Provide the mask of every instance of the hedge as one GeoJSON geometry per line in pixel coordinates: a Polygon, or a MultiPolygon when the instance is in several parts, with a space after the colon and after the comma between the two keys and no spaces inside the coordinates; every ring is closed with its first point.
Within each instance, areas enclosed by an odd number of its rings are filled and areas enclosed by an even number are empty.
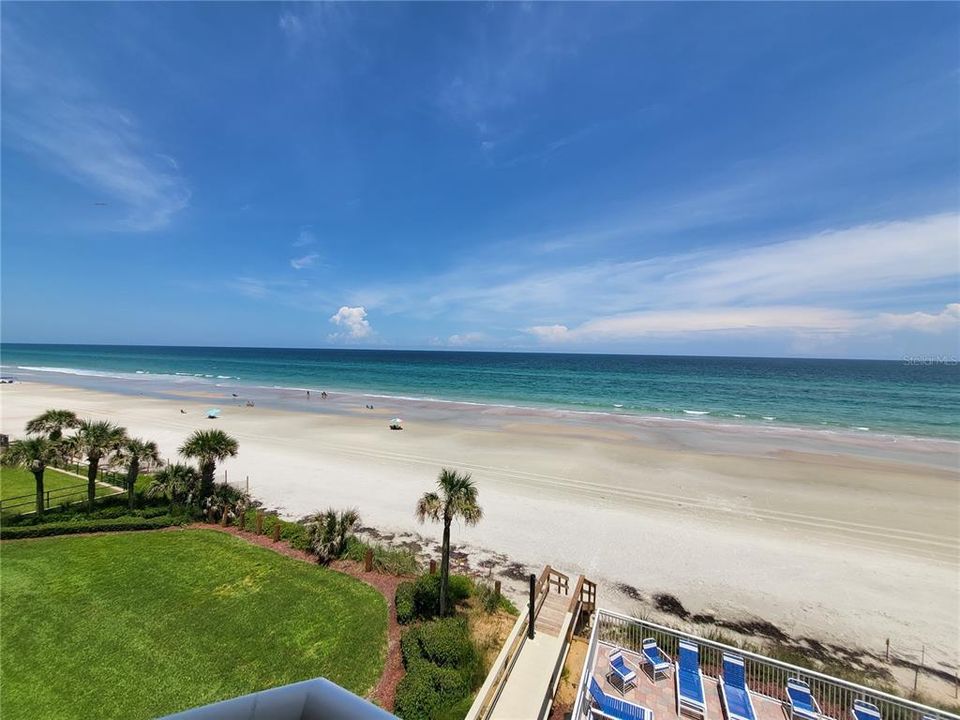
{"type": "MultiPolygon", "coordinates": [[[[294,549],[311,552],[311,547],[308,533],[306,527],[300,523],[282,520],[276,514],[265,514],[263,524],[263,534],[271,537],[277,524],[281,526],[280,539],[286,542],[294,549]]],[[[256,532],[256,519],[257,513],[262,511],[255,509],[248,509],[242,518],[238,517],[233,524],[247,531],[256,532]]]]}
{"type": "Polygon", "coordinates": [[[71,534],[84,533],[157,529],[183,523],[183,518],[166,515],[154,517],[125,517],[102,519],[78,520],[63,522],[55,522],[16,527],[3,527],[0,531],[0,539],[9,540],[71,534]]]}
{"type": "Polygon", "coordinates": [[[409,623],[415,619],[416,615],[414,601],[414,582],[407,581],[399,584],[396,590],[395,597],[395,606],[397,619],[398,623],[404,625],[409,623]]]}
{"type": "Polygon", "coordinates": [[[402,678],[396,688],[394,711],[396,715],[404,720],[430,720],[435,713],[444,706],[457,702],[466,696],[469,690],[461,674],[454,669],[439,667],[430,663],[422,663],[417,665],[402,678]]]}

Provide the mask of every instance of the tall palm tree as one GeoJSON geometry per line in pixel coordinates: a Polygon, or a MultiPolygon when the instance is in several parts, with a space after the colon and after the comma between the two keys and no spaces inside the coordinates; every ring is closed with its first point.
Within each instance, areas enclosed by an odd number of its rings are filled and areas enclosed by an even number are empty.
{"type": "Polygon", "coordinates": [[[415,512],[418,521],[422,523],[428,519],[443,523],[440,596],[440,614],[445,615],[449,580],[450,528],[453,519],[459,518],[469,525],[476,525],[482,517],[482,509],[477,503],[477,489],[469,473],[461,473],[455,470],[443,468],[438,477],[437,483],[439,492],[426,492],[418,501],[415,512]]]}
{"type": "Polygon", "coordinates": [[[128,465],[127,475],[128,505],[131,510],[135,507],[135,486],[141,467],[141,463],[157,463],[160,459],[158,445],[152,441],[147,441],[140,438],[127,438],[120,450],[121,455],[128,465]]]}
{"type": "Polygon", "coordinates": [[[118,451],[126,439],[126,430],[108,421],[81,420],[74,435],[70,437],[68,441],[71,452],[76,455],[84,456],[88,464],[87,474],[88,484],[88,502],[91,510],[94,506],[96,491],[96,481],[100,460],[118,451]]]}
{"type": "Polygon", "coordinates": [[[221,430],[197,430],[188,437],[178,451],[185,457],[197,459],[201,477],[200,495],[203,499],[212,493],[217,462],[238,455],[238,441],[221,430]]]}
{"type": "Polygon", "coordinates": [[[172,503],[181,503],[189,505],[196,497],[199,491],[200,477],[196,469],[191,466],[177,463],[168,465],[160,470],[155,474],[151,483],[146,490],[146,494],[151,497],[167,497],[172,503]]]}
{"type": "Polygon", "coordinates": [[[57,441],[62,438],[64,429],[76,428],[80,422],[73,411],[58,409],[50,409],[28,421],[25,429],[28,434],[37,434],[46,435],[51,441],[57,441]]]}
{"type": "Polygon", "coordinates": [[[29,437],[22,440],[15,441],[3,452],[2,461],[4,465],[23,468],[29,471],[34,475],[36,484],[36,514],[42,517],[44,512],[44,473],[47,465],[55,461],[60,455],[60,449],[57,443],[45,437],[29,437]]]}

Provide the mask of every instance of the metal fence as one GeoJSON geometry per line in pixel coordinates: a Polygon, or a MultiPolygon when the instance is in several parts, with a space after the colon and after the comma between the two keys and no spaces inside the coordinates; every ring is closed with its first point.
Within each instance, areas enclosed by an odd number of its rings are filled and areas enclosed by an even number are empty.
{"type": "Polygon", "coordinates": [[[878,706],[883,720],[960,720],[960,716],[857,684],[663,626],[605,610],[598,610],[594,618],[594,626],[576,697],[572,720],[584,718],[589,711],[590,703],[587,688],[596,663],[598,645],[602,642],[640,654],[644,638],[654,638],[661,649],[675,659],[680,639],[693,641],[699,646],[700,666],[705,677],[719,678],[723,652],[734,653],[744,658],[748,686],[751,693],[785,703],[787,678],[798,678],[808,683],[824,717],[845,720],[850,717],[854,699],[868,700],[878,706]]]}
{"type": "MultiPolygon", "coordinates": [[[[76,484],[44,491],[44,509],[49,510],[55,507],[76,502],[86,502],[87,482],[81,482],[76,484]]],[[[36,492],[0,500],[0,513],[7,515],[18,515],[34,511],[36,507],[36,492]]],[[[98,498],[118,494],[118,492],[97,494],[98,498]]]]}

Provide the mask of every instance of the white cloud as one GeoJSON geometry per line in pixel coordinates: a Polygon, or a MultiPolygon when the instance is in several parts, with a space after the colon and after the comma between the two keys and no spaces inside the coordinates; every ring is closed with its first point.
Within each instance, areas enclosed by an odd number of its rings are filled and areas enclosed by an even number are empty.
{"type": "Polygon", "coordinates": [[[560,265],[544,271],[541,256],[524,263],[512,258],[510,264],[476,263],[408,284],[361,289],[354,299],[390,312],[405,312],[424,317],[446,316],[477,319],[508,315],[525,326],[574,325],[598,317],[632,312],[741,306],[880,306],[893,292],[956,279],[960,262],[957,214],[942,214],[896,222],[858,226],[747,247],[678,253],[624,261],[604,260],[583,264],[560,265]],[[589,307],[582,298],[591,298],[589,307]]]}
{"type": "Polygon", "coordinates": [[[942,311],[936,314],[917,312],[903,314],[889,313],[881,313],[877,319],[877,326],[892,330],[912,330],[927,333],[940,333],[948,331],[960,332],[960,303],[950,303],[942,311]]]}
{"type": "Polygon", "coordinates": [[[303,32],[303,23],[297,15],[288,11],[284,11],[279,17],[278,22],[278,26],[284,34],[291,38],[299,38],[303,32]]]}
{"type": "Polygon", "coordinates": [[[795,306],[739,307],[734,307],[638,312],[595,318],[572,329],[559,325],[530,327],[528,331],[540,340],[548,342],[571,342],[605,340],[625,340],[657,335],[666,336],[679,336],[705,332],[750,333],[760,331],[795,331],[833,333],[849,331],[860,321],[855,313],[825,308],[795,306]]]}
{"type": "Polygon", "coordinates": [[[312,231],[309,228],[305,228],[300,231],[296,240],[292,244],[293,247],[302,247],[312,245],[316,243],[316,237],[312,231]]]}
{"type": "Polygon", "coordinates": [[[131,114],[111,103],[100,90],[78,75],[71,60],[52,53],[40,53],[11,27],[4,27],[4,90],[11,96],[4,106],[4,131],[22,148],[50,167],[87,188],[93,201],[119,205],[125,214],[117,224],[118,229],[149,231],[164,227],[173,216],[188,206],[191,194],[174,158],[155,149],[131,114]]]}
{"type": "Polygon", "coordinates": [[[329,320],[334,324],[344,328],[345,332],[332,335],[333,338],[346,337],[354,339],[360,339],[368,337],[372,334],[373,330],[366,318],[367,314],[365,308],[361,306],[357,307],[342,306],[329,320]]]}
{"type": "Polygon", "coordinates": [[[320,255],[316,253],[311,253],[304,256],[297,258],[290,259],[290,264],[293,269],[299,270],[313,266],[320,255]]]}
{"type": "Polygon", "coordinates": [[[475,331],[451,335],[447,340],[447,344],[451,346],[458,347],[466,346],[483,342],[488,339],[486,333],[475,331]]]}

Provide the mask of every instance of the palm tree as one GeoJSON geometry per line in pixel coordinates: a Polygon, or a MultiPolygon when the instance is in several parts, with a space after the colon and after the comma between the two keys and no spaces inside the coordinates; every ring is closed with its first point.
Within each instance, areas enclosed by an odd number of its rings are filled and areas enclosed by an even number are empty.
{"type": "Polygon", "coordinates": [[[439,492],[428,492],[419,499],[415,512],[418,521],[422,523],[428,519],[443,523],[440,596],[439,603],[440,614],[445,615],[449,580],[450,528],[453,518],[461,518],[469,525],[475,525],[482,517],[482,509],[477,503],[477,489],[471,478],[471,474],[445,468],[440,471],[437,482],[439,492]]]}
{"type": "Polygon", "coordinates": [[[360,519],[358,511],[354,508],[340,511],[331,508],[325,511],[306,518],[306,522],[311,546],[320,563],[327,564],[342,555],[346,549],[349,540],[359,523],[360,519]]]}
{"type": "Polygon", "coordinates": [[[157,472],[145,493],[150,497],[166,497],[173,503],[181,503],[190,505],[198,494],[200,482],[199,473],[192,466],[177,463],[168,465],[157,472]]]}
{"type": "Polygon", "coordinates": [[[24,468],[34,475],[36,483],[36,512],[38,516],[42,516],[44,512],[44,487],[43,480],[46,467],[60,456],[60,449],[57,443],[45,437],[29,437],[22,440],[15,441],[3,452],[2,461],[4,465],[24,468]]]}
{"type": "Polygon", "coordinates": [[[140,470],[141,463],[157,463],[160,459],[158,445],[152,441],[147,441],[140,438],[127,438],[121,448],[121,456],[128,464],[127,476],[128,504],[131,511],[134,507],[135,495],[135,486],[140,470]]]}
{"type": "Polygon", "coordinates": [[[57,441],[61,439],[65,428],[76,428],[80,422],[73,411],[58,409],[50,409],[27,422],[25,430],[29,434],[37,434],[46,435],[51,441],[57,441]]]}
{"type": "Polygon", "coordinates": [[[212,493],[217,462],[238,455],[238,441],[221,430],[197,430],[188,437],[179,450],[180,454],[188,458],[193,458],[197,460],[201,477],[200,495],[203,499],[212,493]]]}
{"type": "Polygon", "coordinates": [[[68,440],[71,451],[76,455],[85,456],[88,464],[87,474],[88,484],[88,502],[91,510],[94,506],[96,491],[96,480],[100,461],[105,457],[119,450],[126,439],[126,430],[108,421],[81,420],[78,425],[76,433],[68,440]]]}

